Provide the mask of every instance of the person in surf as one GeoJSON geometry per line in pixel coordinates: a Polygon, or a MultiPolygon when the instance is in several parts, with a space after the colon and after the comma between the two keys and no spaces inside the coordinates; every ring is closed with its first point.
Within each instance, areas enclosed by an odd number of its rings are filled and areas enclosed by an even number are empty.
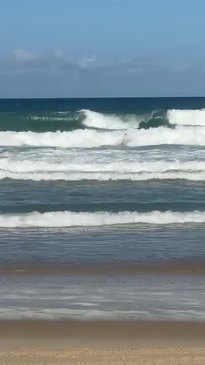
{"type": "Polygon", "coordinates": [[[122,139],[121,145],[126,145],[128,141],[128,134],[127,130],[124,134],[124,135],[122,139]]]}

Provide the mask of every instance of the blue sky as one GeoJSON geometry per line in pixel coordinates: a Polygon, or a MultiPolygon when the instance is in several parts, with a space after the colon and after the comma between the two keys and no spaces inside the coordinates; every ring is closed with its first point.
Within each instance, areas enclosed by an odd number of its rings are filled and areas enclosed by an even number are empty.
{"type": "Polygon", "coordinates": [[[205,0],[1,0],[0,25],[0,97],[69,97],[112,96],[152,96],[205,95],[205,24],[204,20],[205,8],[205,0]]]}

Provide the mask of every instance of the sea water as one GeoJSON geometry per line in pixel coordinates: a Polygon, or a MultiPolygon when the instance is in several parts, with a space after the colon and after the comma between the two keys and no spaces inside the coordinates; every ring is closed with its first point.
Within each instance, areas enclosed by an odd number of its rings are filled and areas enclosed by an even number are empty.
{"type": "Polygon", "coordinates": [[[205,254],[205,196],[204,192],[205,166],[205,98],[134,98],[106,99],[56,99],[0,100],[0,279],[0,318],[40,318],[95,319],[101,318],[128,319],[204,319],[204,275],[196,275],[191,268],[198,265],[203,269],[205,254]],[[173,268],[172,273],[163,273],[160,267],[171,264],[173,268]],[[189,271],[182,274],[179,269],[185,262],[189,271]],[[145,265],[144,273],[138,273],[137,265],[145,265]],[[128,274],[130,265],[136,267],[136,272],[128,274]],[[160,268],[156,274],[150,269],[153,265],[160,268]],[[174,272],[175,262],[179,268],[174,272]]]}

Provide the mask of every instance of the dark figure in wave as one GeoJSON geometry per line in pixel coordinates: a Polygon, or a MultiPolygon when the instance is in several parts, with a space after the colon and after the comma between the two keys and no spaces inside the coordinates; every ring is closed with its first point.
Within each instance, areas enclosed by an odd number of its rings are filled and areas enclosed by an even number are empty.
{"type": "Polygon", "coordinates": [[[128,132],[127,131],[124,133],[124,137],[123,135],[121,145],[123,146],[127,146],[127,144],[129,140],[128,136],[128,132]]]}

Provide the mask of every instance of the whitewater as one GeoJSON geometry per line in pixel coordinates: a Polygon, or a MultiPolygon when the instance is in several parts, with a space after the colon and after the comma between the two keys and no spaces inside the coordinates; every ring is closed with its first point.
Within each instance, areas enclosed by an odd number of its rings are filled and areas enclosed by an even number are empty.
{"type": "Polygon", "coordinates": [[[68,181],[95,180],[100,181],[110,181],[125,180],[138,181],[160,179],[158,180],[169,179],[174,180],[179,179],[183,179],[195,181],[201,181],[205,180],[205,161],[196,164],[192,161],[186,162],[167,162],[166,160],[158,162],[154,161],[143,163],[128,163],[124,162],[120,163],[111,162],[107,164],[80,164],[76,165],[72,164],[45,163],[45,162],[22,161],[18,160],[11,163],[8,159],[4,164],[0,159],[0,179],[5,179],[7,178],[16,180],[53,181],[61,180],[68,181]]]}
{"type": "MultiPolygon", "coordinates": [[[[91,183],[108,184],[113,183],[118,192],[118,184],[122,181],[126,184],[130,182],[133,189],[138,189],[138,185],[142,182],[146,184],[159,185],[169,181],[181,185],[185,181],[191,184],[190,204],[195,204],[194,190],[194,184],[201,184],[205,179],[205,110],[200,103],[197,108],[186,107],[182,102],[180,109],[178,101],[174,104],[163,99],[158,101],[150,99],[151,107],[147,107],[147,101],[127,99],[117,103],[117,108],[113,108],[109,100],[101,100],[99,106],[97,100],[92,100],[87,103],[83,101],[72,101],[70,105],[65,101],[56,102],[55,108],[51,102],[51,109],[44,109],[44,101],[36,101],[36,109],[32,110],[22,104],[21,111],[17,108],[18,103],[13,105],[10,112],[3,111],[0,129],[0,182],[9,181],[19,184],[32,182],[42,184],[50,182],[57,185],[63,183],[68,184],[83,183],[89,188],[91,183]]],[[[139,215],[143,212],[127,213],[119,212],[118,216],[111,213],[89,216],[81,212],[79,217],[69,211],[69,204],[67,212],[52,212],[38,213],[30,212],[31,216],[27,215],[7,217],[1,216],[2,223],[6,218],[10,222],[25,222],[21,225],[37,224],[41,220],[43,225],[51,227],[55,220],[61,219],[62,225],[70,226],[75,225],[75,220],[84,224],[112,224],[137,223],[142,219],[142,223],[156,221],[156,216],[168,223],[178,221],[182,223],[192,218],[194,222],[203,221],[203,213],[197,213],[185,212],[183,217],[177,212],[168,213],[162,212],[139,215]]],[[[52,196],[52,203],[58,204],[58,197],[52,196]]],[[[86,211],[86,199],[82,197],[82,204],[86,211]]],[[[39,199],[35,198],[36,190],[32,201],[39,203],[39,199]]],[[[9,206],[9,210],[15,212],[15,207],[9,206]]],[[[174,191],[170,203],[174,204],[174,191]]],[[[169,202],[167,202],[167,212],[169,212],[169,202]]],[[[127,205],[126,198],[123,207],[127,205]]],[[[91,203],[90,209],[94,211],[91,203]]]]}
{"type": "MultiPolygon", "coordinates": [[[[28,131],[0,131],[0,146],[14,146],[19,147],[23,146],[42,147],[77,148],[99,148],[105,146],[123,146],[132,148],[135,147],[164,145],[182,145],[205,146],[205,110],[168,110],[163,117],[167,121],[166,125],[163,123],[156,128],[149,124],[150,118],[154,118],[152,115],[144,116],[127,114],[123,116],[121,115],[105,114],[89,110],[83,110],[73,115],[75,128],[70,130],[60,130],[43,132],[28,131]],[[143,121],[145,128],[140,127],[143,121]],[[81,124],[78,123],[81,119],[81,124]]],[[[52,115],[49,120],[49,116],[30,116],[34,122],[40,118],[42,125],[50,120],[50,126],[53,126],[53,119],[55,122],[55,117],[52,115]]],[[[69,129],[70,121],[72,117],[71,115],[65,125],[69,129]]],[[[161,118],[158,116],[153,119],[153,123],[161,118]]],[[[59,117],[56,117],[56,124],[59,122],[59,117]]],[[[65,112],[66,117],[68,112],[65,112]]]]}
{"type": "Polygon", "coordinates": [[[15,132],[11,131],[5,132],[0,132],[0,146],[14,146],[19,147],[23,146],[42,147],[78,148],[97,148],[105,146],[119,146],[136,147],[162,145],[182,145],[205,146],[205,128],[201,127],[185,127],[179,126],[174,129],[163,127],[155,128],[151,128],[147,130],[140,129],[132,130],[128,129],[126,132],[116,131],[111,132],[109,131],[83,130],[77,130],[70,132],[47,132],[43,133],[29,132],[15,132]]]}
{"type": "Polygon", "coordinates": [[[127,212],[129,211],[115,213],[107,212],[94,212],[96,213],[82,212],[77,213],[73,212],[65,211],[63,212],[46,212],[44,213],[34,212],[22,214],[10,214],[0,215],[0,227],[3,228],[49,227],[77,227],[113,225],[145,224],[162,225],[176,224],[193,223],[205,223],[205,212],[193,211],[195,212],[179,212],[165,211],[167,212],[154,211],[146,213],[132,212],[127,212]]]}

